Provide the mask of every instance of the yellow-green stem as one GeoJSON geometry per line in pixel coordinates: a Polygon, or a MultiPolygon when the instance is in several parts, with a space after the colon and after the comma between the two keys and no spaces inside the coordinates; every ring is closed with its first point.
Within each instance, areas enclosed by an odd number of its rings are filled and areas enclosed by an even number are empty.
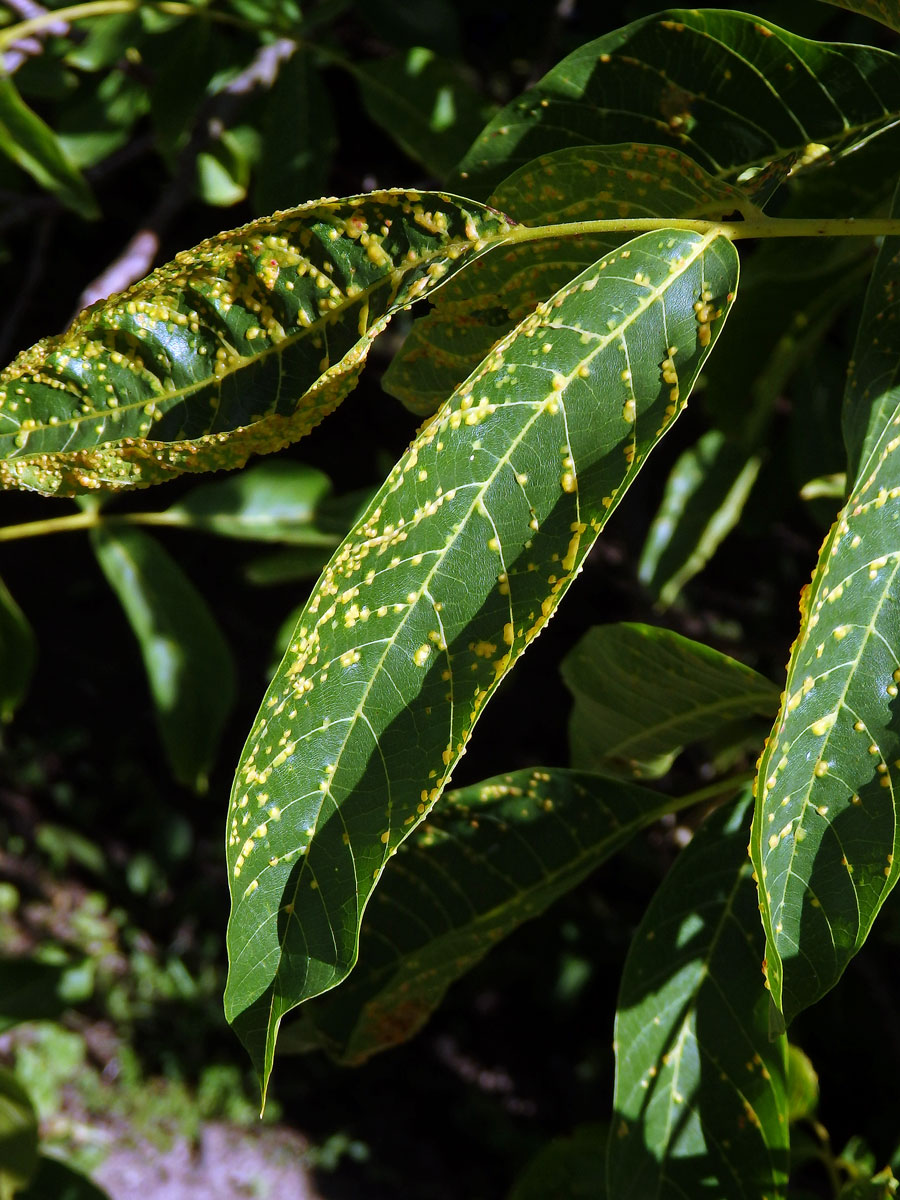
{"type": "Polygon", "coordinates": [[[138,11],[143,1],[144,6],[169,15],[202,17],[245,29],[256,28],[252,23],[228,13],[202,8],[175,0],[160,0],[148,5],[145,0],[87,0],[87,2],[50,10],[36,17],[19,22],[0,31],[0,51],[31,34],[37,33],[58,22],[70,22],[92,17],[98,17],[138,11]]]}
{"type": "Polygon", "coordinates": [[[879,236],[900,236],[900,218],[801,218],[787,219],[762,217],[738,222],[726,222],[692,219],[660,218],[631,218],[587,221],[538,226],[516,226],[498,240],[500,244],[513,244],[538,240],[610,233],[640,233],[666,229],[693,231],[700,234],[719,233],[733,241],[749,238],[879,236]]]}

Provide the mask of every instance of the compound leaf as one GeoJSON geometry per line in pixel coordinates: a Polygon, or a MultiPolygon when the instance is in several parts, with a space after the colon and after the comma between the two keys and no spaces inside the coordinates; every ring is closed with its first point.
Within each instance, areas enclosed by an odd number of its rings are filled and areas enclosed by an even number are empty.
{"type": "Polygon", "coordinates": [[[221,234],[182,254],[125,292],[84,310],[65,334],[45,339],[22,353],[0,376],[0,485],[59,495],[155,483],[184,472],[240,467],[251,454],[274,451],[303,436],[351,391],[372,343],[394,313],[450,275],[484,246],[482,239],[508,231],[506,218],[477,204],[432,193],[385,191],[342,200],[314,202],[221,234]]]}
{"type": "Polygon", "coordinates": [[[572,763],[581,769],[628,778],[651,778],[663,775],[684,745],[711,737],[737,719],[760,714],[768,717],[778,706],[778,690],[772,683],[741,663],[716,650],[664,628],[636,623],[620,623],[593,627],[582,637],[560,666],[565,683],[576,699],[569,726],[572,763]]]}
{"type": "Polygon", "coordinates": [[[474,194],[488,194],[502,178],[526,162],[561,145],[605,144],[630,140],[673,145],[688,154],[713,176],[736,179],[743,173],[798,154],[793,171],[834,159],[895,124],[900,110],[900,59],[887,51],[869,47],[816,42],[794,35],[753,16],[721,10],[672,9],[634,22],[585,45],[560,62],[534,86],[500,110],[483,131],[460,164],[461,187],[474,194]]]}
{"type": "Polygon", "coordinates": [[[845,395],[852,484],[847,502],[823,544],[812,578],[801,600],[801,627],[790,658],[781,709],[760,761],[751,851],[759,882],[769,983],[776,1008],[787,1021],[832,988],[863,943],[900,870],[896,791],[900,756],[900,717],[896,698],[900,681],[900,638],[897,607],[897,577],[900,566],[896,527],[900,514],[900,388],[896,383],[898,305],[895,292],[900,280],[900,238],[884,240],[866,299],[845,395]]]}
{"type": "Polygon", "coordinates": [[[537,916],[626,843],[638,831],[677,807],[677,802],[647,789],[586,773],[551,768],[515,772],[446,794],[437,808],[402,845],[367,911],[360,935],[359,965],[341,987],[312,1002],[305,1011],[323,1047],[342,1061],[354,1064],[415,1034],[441,1002],[448,987],[523,922],[537,916]]]}
{"type": "Polygon", "coordinates": [[[648,454],[682,406],[737,288],[737,253],[726,237],[668,230],[644,235],[582,273],[508,335],[421,431],[327,568],[314,590],[244,749],[228,814],[227,849],[232,897],[226,1013],[247,1045],[265,1088],[281,1017],[300,1002],[337,985],[354,966],[362,913],[390,855],[436,803],[485,701],[558,605],[595,538],[648,454]]]}
{"type": "Polygon", "coordinates": [[[614,1124],[609,1136],[607,1185],[610,1195],[626,1200],[651,1196],[672,1200],[708,1194],[742,1200],[781,1196],[787,1173],[788,1135],[785,1037],[769,1041],[768,1000],[760,973],[763,939],[757,922],[757,900],[744,847],[751,799],[747,796],[734,807],[720,809],[704,824],[667,874],[633,939],[623,974],[616,1023],[616,1079],[614,1124]]]}

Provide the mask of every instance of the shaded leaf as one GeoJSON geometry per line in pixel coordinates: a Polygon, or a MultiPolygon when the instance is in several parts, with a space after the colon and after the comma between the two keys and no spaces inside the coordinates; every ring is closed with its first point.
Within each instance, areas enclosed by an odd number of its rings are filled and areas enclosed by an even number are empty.
{"type": "MultiPolygon", "coordinates": [[[[275,459],[260,463],[239,473],[201,485],[188,493],[162,513],[153,515],[155,524],[196,530],[227,537],[311,545],[334,546],[339,538],[333,533],[322,530],[316,521],[319,505],[331,492],[331,482],[325,474],[313,467],[283,459],[275,459]]],[[[144,521],[151,514],[142,514],[144,521]]]]}
{"type": "Polygon", "coordinates": [[[896,31],[900,31],[900,11],[895,3],[890,0],[824,0],[824,2],[829,3],[841,8],[861,14],[883,24],[896,31]]]}
{"type": "Polygon", "coordinates": [[[11,1071],[4,1067],[0,1067],[0,1195],[11,1197],[29,1182],[37,1167],[38,1159],[38,1126],[37,1117],[28,1094],[11,1071]]]}
{"type": "Polygon", "coordinates": [[[607,1186],[616,1200],[652,1196],[665,1200],[710,1194],[733,1200],[781,1196],[787,1176],[788,1144],[785,1037],[769,1041],[768,1000],[760,973],[763,939],[757,922],[756,896],[745,848],[750,796],[713,814],[683,851],[663,881],[633,939],[624,969],[616,1021],[616,1078],[614,1123],[609,1140],[607,1186]]]}
{"type": "MultiPolygon", "coordinates": [[[[595,235],[501,247],[485,255],[441,289],[431,312],[415,321],[402,349],[383,376],[383,387],[419,415],[430,415],[478,364],[496,340],[508,333],[520,320],[579,271],[628,238],[626,234],[595,235]]],[[[626,144],[559,150],[524,166],[496,189],[489,203],[527,226],[594,219],[657,217],[720,217],[732,212],[745,201],[738,191],[707,176],[691,159],[677,151],[655,146],[626,144]]]]}
{"type": "Polygon", "coordinates": [[[139,644],[154,703],[160,733],[171,768],[179,782],[202,790],[217,750],[222,728],[235,699],[235,677],[231,651],[207,605],[185,574],[154,538],[138,530],[104,526],[91,530],[91,541],[101,568],[120,601],[139,644]]]}
{"type": "Polygon", "coordinates": [[[86,180],[63,150],[55,133],[22,99],[9,76],[0,76],[0,151],[13,161],[42,187],[57,197],[61,203],[86,219],[93,219],[100,215],[86,180]]]}
{"type": "Polygon", "coordinates": [[[36,642],[29,622],[2,580],[0,578],[0,721],[9,722],[26,694],[32,676],[36,655],[36,642]]]}
{"type": "Polygon", "coordinates": [[[869,47],[816,42],[791,34],[755,17],[722,10],[674,9],[638,20],[579,48],[560,62],[532,88],[503,108],[489,123],[459,165],[460,185],[474,194],[487,194],[501,179],[527,161],[562,146],[637,141],[674,145],[692,157],[713,176],[733,178],[798,151],[804,158],[795,171],[818,160],[807,148],[812,142],[823,148],[818,163],[846,152],[894,124],[900,111],[900,61],[889,52],[869,47]]]}
{"type": "Polygon", "coordinates": [[[65,1163],[47,1156],[40,1156],[36,1173],[27,1188],[17,1196],[17,1200],[110,1200],[109,1195],[89,1179],[65,1163]]]}
{"type": "Polygon", "coordinates": [[[720,430],[710,430],[680,455],[667,480],[664,495],[642,550],[638,572],[641,581],[657,599],[661,607],[667,607],[675,601],[684,585],[704,567],[724,539],[738,523],[761,466],[759,455],[748,456],[740,446],[728,440],[720,430]]]}
{"type": "Polygon", "coordinates": [[[264,1084],[269,1075],[279,1021],[295,1005],[340,983],[355,963],[361,914],[389,856],[435,804],[486,700],[558,605],[590,547],[645,458],[680,410],[733,297],[738,275],[735,248],[720,235],[663,230],[640,238],[581,274],[505,339],[418,435],[316,586],[248,740],[235,782],[227,829],[232,904],[226,1012],[247,1046],[264,1084]]]}
{"type": "Polygon", "coordinates": [[[42,962],[31,958],[1,958],[0,963],[0,1031],[5,1031],[21,1021],[54,1019],[74,1002],[85,998],[83,964],[42,962]]]}
{"type": "Polygon", "coordinates": [[[781,709],[760,761],[751,851],[760,884],[760,903],[767,940],[768,978],[776,1008],[787,1021],[830,989],[861,945],[900,871],[895,792],[900,751],[900,722],[896,700],[900,675],[896,578],[900,565],[896,533],[900,496],[900,458],[895,424],[900,417],[900,393],[883,344],[898,341],[890,326],[899,312],[893,295],[900,272],[900,238],[884,240],[865,304],[846,391],[851,459],[859,463],[846,504],[823,544],[811,581],[801,599],[801,626],[789,662],[781,709]]]}
{"type": "Polygon", "coordinates": [[[778,704],[778,689],[747,666],[711,648],[666,629],[643,624],[621,623],[592,627],[563,661],[560,671],[575,700],[569,731],[573,766],[610,775],[652,778],[664,774],[683,745],[710,738],[737,719],[757,714],[769,716],[778,704]]]}
{"type": "Polygon", "coordinates": [[[819,1099],[819,1087],[818,1076],[809,1057],[796,1045],[790,1044],[788,1048],[787,1069],[787,1087],[788,1117],[791,1122],[813,1117],[817,1110],[819,1099]]]}
{"type": "Polygon", "coordinates": [[[353,74],[359,84],[363,103],[370,117],[388,133],[412,159],[421,163],[440,180],[448,176],[483,126],[482,101],[463,69],[452,61],[421,46],[385,58],[353,65],[353,74]]]}
{"type": "Polygon", "coordinates": [[[441,1002],[448,987],[484,957],[490,949],[522,923],[540,914],[626,843],[638,831],[679,806],[678,802],[647,789],[584,773],[550,768],[516,772],[447,794],[425,822],[403,843],[366,913],[360,936],[359,963],[349,979],[339,988],[314,1001],[304,1010],[322,1045],[338,1060],[353,1064],[415,1035],[441,1002]]]}
{"type": "Polygon", "coordinates": [[[840,1191],[838,1200],[889,1200],[897,1195],[900,1190],[900,1183],[894,1175],[890,1167],[886,1167],[883,1171],[869,1178],[857,1179],[847,1183],[840,1191]]]}
{"type": "Polygon", "coordinates": [[[394,191],[305,205],[209,239],[124,292],[83,311],[65,334],[45,339],[22,353],[0,376],[0,485],[63,494],[155,483],[179,473],[241,466],[252,453],[268,453],[300,438],[334,408],[355,383],[371,344],[393,313],[438,284],[484,247],[482,239],[501,235],[510,228],[503,217],[476,204],[434,194],[394,191]]]}
{"type": "Polygon", "coordinates": [[[305,196],[321,195],[326,192],[332,160],[338,142],[330,95],[310,53],[300,48],[280,67],[277,79],[268,96],[261,125],[261,152],[252,187],[253,203],[258,211],[268,212],[294,205],[305,196]]]}
{"type": "Polygon", "coordinates": [[[606,1130],[604,1126],[587,1124],[577,1127],[570,1136],[555,1138],[540,1150],[520,1174],[508,1196],[508,1200],[545,1200],[549,1197],[565,1197],[570,1200],[603,1200],[605,1193],[604,1181],[606,1156],[605,1151],[606,1130]]]}

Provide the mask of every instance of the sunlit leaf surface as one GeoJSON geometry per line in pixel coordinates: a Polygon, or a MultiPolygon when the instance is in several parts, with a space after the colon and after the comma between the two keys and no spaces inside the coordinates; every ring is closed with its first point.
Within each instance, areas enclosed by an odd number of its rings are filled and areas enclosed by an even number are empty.
{"type": "Polygon", "coordinates": [[[45,339],[22,353],[0,376],[0,485],[63,494],[156,483],[180,473],[242,466],[250,454],[274,451],[304,435],[340,402],[356,381],[374,337],[384,329],[391,315],[447,278],[483,246],[482,239],[509,229],[504,217],[479,205],[431,193],[388,191],[337,201],[318,201],[221,234],[180,255],[125,292],[84,310],[65,334],[45,339]]]}
{"type": "Polygon", "coordinates": [[[663,230],[637,239],[579,275],[500,343],[419,434],[329,565],[313,593],[246,745],[234,787],[226,831],[232,903],[226,1009],[266,1082],[280,1018],[295,1005],[338,984],[354,965],[363,908],[392,853],[436,802],[487,698],[554,611],[606,520],[647,455],[680,410],[735,293],[737,253],[724,236],[663,230]]]}

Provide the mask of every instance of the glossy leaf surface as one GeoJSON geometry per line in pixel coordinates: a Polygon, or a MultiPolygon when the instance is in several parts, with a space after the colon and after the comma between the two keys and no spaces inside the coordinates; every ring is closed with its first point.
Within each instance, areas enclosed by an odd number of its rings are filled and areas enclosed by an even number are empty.
{"type": "Polygon", "coordinates": [[[774,712],[778,703],[778,690],[773,684],[743,664],[707,646],[660,627],[629,623],[595,626],[584,635],[562,663],[562,675],[575,700],[569,728],[572,763],[579,768],[627,778],[652,778],[664,774],[683,745],[710,738],[735,719],[774,712]]]}
{"type": "MultiPolygon", "coordinates": [[[[501,247],[481,257],[436,294],[432,311],[416,320],[402,348],[383,377],[383,387],[419,415],[430,415],[478,364],[496,340],[579,271],[628,237],[624,234],[540,241],[516,246],[501,247]]],[[[674,150],[656,146],[629,144],[559,150],[524,166],[496,189],[489,202],[521,224],[533,226],[593,219],[694,216],[711,220],[732,213],[745,201],[739,191],[706,175],[692,159],[674,150]]]]}
{"type": "Polygon", "coordinates": [[[615,1110],[608,1148],[608,1191],[619,1200],[642,1200],[649,1195],[669,1200],[705,1195],[741,1200],[781,1197],[787,1174],[788,1138],[785,1037],[770,1042],[768,1023],[769,1001],[760,972],[763,939],[758,923],[755,892],[745,848],[751,801],[747,798],[712,815],[680,855],[660,886],[633,940],[624,969],[616,1021],[616,1073],[615,1110]]]}
{"type": "Polygon", "coordinates": [[[745,171],[794,154],[814,160],[806,148],[815,143],[834,157],[895,124],[900,107],[900,61],[889,52],[862,46],[829,44],[806,40],[750,15],[720,10],[675,9],[638,20],[577,49],[492,119],[460,164],[460,186],[475,194],[487,194],[502,178],[526,162],[565,144],[575,146],[632,140],[676,146],[715,176],[735,178],[745,171]]]}
{"type": "Polygon", "coordinates": [[[760,761],[751,850],[760,885],[760,901],[767,941],[768,977],[775,1005],[787,1021],[830,989],[864,941],[900,870],[896,795],[900,739],[897,695],[900,682],[900,618],[897,611],[897,574],[900,567],[896,523],[900,515],[900,391],[895,384],[898,306],[894,292],[900,279],[900,239],[885,239],[866,299],[845,397],[851,462],[859,462],[846,504],[825,540],[809,586],[802,596],[800,632],[791,654],[781,710],[760,761]]]}
{"type": "Polygon", "coordinates": [[[235,699],[235,677],[231,651],[207,605],[177,564],[154,538],[139,530],[103,527],[91,531],[91,540],[101,568],[120,601],[139,644],[154,703],[162,741],[175,776],[181,783],[203,790],[217,749],[222,727],[235,699]]]}
{"type": "Polygon", "coordinates": [[[401,846],[367,910],[361,930],[358,966],[341,987],[312,1002],[305,1011],[325,1049],[343,1062],[355,1063],[414,1035],[440,1003],[448,987],[523,922],[537,916],[626,843],[638,831],[678,805],[657,792],[585,773],[549,768],[500,776],[445,795],[440,804],[401,846]]]}
{"type": "Polygon", "coordinates": [[[0,485],[63,494],[155,483],[183,472],[242,466],[250,454],[274,451],[303,436],[341,401],[357,380],[371,344],[395,312],[445,279],[483,245],[481,239],[507,230],[505,218],[478,205],[434,194],[396,191],[308,204],[221,234],[184,253],[125,292],[83,311],[65,334],[43,340],[21,354],[0,376],[0,485]]]}
{"type": "Polygon", "coordinates": [[[25,695],[32,675],[36,654],[35,638],[29,622],[2,580],[0,578],[0,722],[10,721],[25,695]]]}
{"type": "Polygon", "coordinates": [[[580,275],[510,334],[421,431],[319,580],[245,747],[232,795],[227,834],[232,905],[226,1013],[246,1044],[263,1081],[268,1078],[279,1020],[291,1007],[339,983],[355,964],[359,924],[370,894],[394,850],[436,802],[487,698],[554,611],[595,538],[648,453],[680,410],[732,299],[737,281],[737,253],[723,236],[662,231],[641,237],[580,275]]]}

